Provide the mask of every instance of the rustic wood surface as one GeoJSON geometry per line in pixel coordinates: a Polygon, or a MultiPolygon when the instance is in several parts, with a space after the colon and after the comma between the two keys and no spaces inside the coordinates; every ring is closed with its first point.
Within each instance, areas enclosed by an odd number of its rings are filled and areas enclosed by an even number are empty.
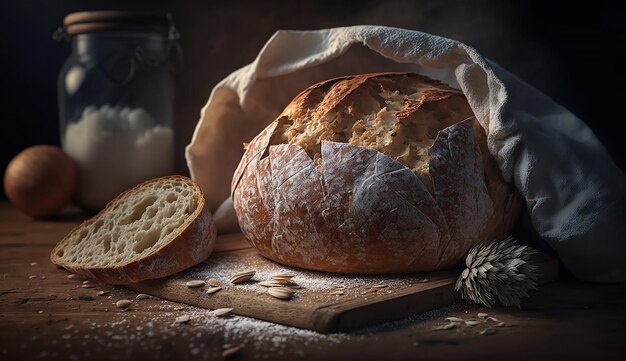
{"type": "Polygon", "coordinates": [[[85,216],[69,213],[49,221],[33,221],[22,215],[6,202],[0,202],[0,360],[54,359],[61,360],[105,359],[110,360],[136,360],[153,359],[200,360],[221,359],[224,345],[239,345],[243,347],[234,355],[238,359],[265,359],[280,360],[303,359],[357,359],[362,360],[399,359],[510,359],[623,359],[626,355],[626,284],[603,285],[580,283],[565,276],[559,281],[541,286],[521,308],[488,308],[460,303],[393,322],[349,333],[322,334],[237,316],[218,318],[210,316],[207,310],[156,298],[135,300],[136,292],[100,284],[84,289],[82,279],[69,279],[66,271],[57,268],[48,261],[52,246],[85,216]],[[473,327],[457,327],[447,330],[432,330],[445,324],[445,317],[476,319],[479,312],[485,312],[506,324],[498,328],[496,321],[487,321],[473,327]],[[130,308],[124,311],[114,306],[116,301],[124,298],[134,300],[130,308]],[[182,315],[190,316],[190,321],[181,324],[174,321],[182,315]],[[480,334],[486,329],[494,329],[494,334],[480,334]],[[106,291],[99,297],[97,291],[106,291]]]}
{"type": "MultiPolygon", "coordinates": [[[[324,273],[301,270],[279,265],[259,255],[249,244],[242,233],[218,236],[215,252],[208,260],[189,270],[169,277],[129,285],[128,288],[166,299],[209,309],[224,308],[234,308],[233,313],[282,324],[313,330],[324,333],[350,331],[380,323],[396,320],[421,312],[429,311],[461,301],[459,294],[453,290],[460,270],[452,270],[419,274],[371,276],[324,273]],[[293,273],[294,297],[288,301],[272,298],[258,282],[270,280],[272,275],[281,272],[293,273]],[[211,295],[203,293],[208,287],[188,288],[185,282],[200,279],[205,281],[212,277],[218,277],[222,290],[211,295]],[[229,282],[230,275],[243,270],[253,270],[257,272],[253,279],[243,285],[234,285],[229,282]],[[371,288],[375,285],[384,286],[380,288],[371,288]],[[341,295],[334,295],[335,291],[340,291],[341,295]]],[[[542,254],[534,259],[541,275],[541,283],[553,282],[558,276],[558,259],[542,254]]]]}

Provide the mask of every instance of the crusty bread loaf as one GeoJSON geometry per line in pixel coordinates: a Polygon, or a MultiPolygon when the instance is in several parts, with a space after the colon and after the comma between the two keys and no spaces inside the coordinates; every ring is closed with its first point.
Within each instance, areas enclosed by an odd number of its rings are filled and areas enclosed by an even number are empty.
{"type": "Polygon", "coordinates": [[[216,237],[216,229],[210,213],[205,204],[203,193],[197,184],[190,179],[182,176],[166,176],[145,182],[123,193],[110,202],[98,215],[84,222],[69,233],[51,252],[51,261],[73,272],[111,284],[127,284],[174,274],[201,262],[209,256],[214,248],[216,237]]]}
{"type": "Polygon", "coordinates": [[[232,181],[232,197],[242,231],[254,247],[265,257],[287,265],[322,271],[368,273],[416,272],[449,268],[459,261],[472,245],[484,240],[501,238],[507,235],[515,223],[520,210],[520,198],[512,187],[505,182],[486,144],[486,137],[463,94],[440,82],[416,74],[398,73],[356,75],[329,80],[312,86],[301,93],[287,106],[283,113],[250,143],[232,181]]]}

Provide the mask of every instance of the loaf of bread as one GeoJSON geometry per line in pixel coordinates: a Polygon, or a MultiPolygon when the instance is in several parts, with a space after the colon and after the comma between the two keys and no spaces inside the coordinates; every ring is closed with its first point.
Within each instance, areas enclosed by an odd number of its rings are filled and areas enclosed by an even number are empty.
{"type": "Polygon", "coordinates": [[[476,120],[464,94],[442,83],[417,74],[405,73],[382,73],[350,76],[325,81],[310,87],[297,96],[276,120],[251,141],[234,175],[231,188],[234,205],[242,231],[250,242],[263,256],[286,265],[321,271],[369,274],[430,271],[449,268],[456,264],[474,244],[486,240],[503,238],[512,230],[520,211],[520,197],[504,179],[487,147],[485,132],[476,120]]]}
{"type": "Polygon", "coordinates": [[[203,193],[197,184],[188,178],[180,176],[168,176],[150,180],[124,192],[113,200],[97,215],[78,226],[56,245],[51,254],[51,262],[73,272],[111,284],[127,284],[170,275],[188,268],[201,262],[209,256],[214,248],[216,237],[216,229],[210,213],[205,204],[203,193]]]}

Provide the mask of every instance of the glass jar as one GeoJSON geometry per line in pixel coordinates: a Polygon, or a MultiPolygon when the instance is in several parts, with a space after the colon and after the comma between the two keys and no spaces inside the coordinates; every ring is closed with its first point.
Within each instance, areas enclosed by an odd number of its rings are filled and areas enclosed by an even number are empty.
{"type": "Polygon", "coordinates": [[[99,210],[121,192],[143,181],[173,173],[174,142],[173,119],[174,84],[172,70],[181,59],[178,36],[169,16],[160,16],[121,12],[107,12],[99,11],[69,14],[64,20],[64,27],[56,32],[57,39],[69,39],[72,44],[72,53],[60,71],[58,82],[58,94],[61,143],[64,150],[77,164],[79,171],[79,184],[74,203],[88,210],[99,210]]]}

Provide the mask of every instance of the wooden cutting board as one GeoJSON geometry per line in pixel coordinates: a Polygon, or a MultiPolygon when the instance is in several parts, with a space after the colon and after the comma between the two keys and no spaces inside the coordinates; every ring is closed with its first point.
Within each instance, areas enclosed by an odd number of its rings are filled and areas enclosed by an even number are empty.
{"type": "MultiPolygon", "coordinates": [[[[435,272],[421,274],[370,276],[337,274],[307,271],[283,266],[264,258],[251,248],[242,234],[219,236],[214,253],[207,261],[191,269],[167,278],[142,282],[127,287],[131,289],[162,298],[210,309],[227,307],[234,308],[233,313],[241,315],[325,333],[352,330],[378,323],[395,320],[414,314],[449,305],[461,299],[454,289],[459,270],[435,272]],[[296,286],[294,298],[286,301],[273,298],[257,282],[271,279],[272,275],[284,271],[289,271],[295,274],[293,281],[296,286]],[[207,287],[199,288],[186,287],[186,281],[200,279],[206,281],[211,278],[219,280],[223,289],[216,293],[206,294],[207,287]],[[253,280],[240,285],[234,285],[229,282],[231,274],[247,270],[256,270],[253,280]]],[[[553,257],[541,255],[533,262],[539,267],[541,274],[540,284],[556,280],[558,274],[558,261],[553,257]]]]}

